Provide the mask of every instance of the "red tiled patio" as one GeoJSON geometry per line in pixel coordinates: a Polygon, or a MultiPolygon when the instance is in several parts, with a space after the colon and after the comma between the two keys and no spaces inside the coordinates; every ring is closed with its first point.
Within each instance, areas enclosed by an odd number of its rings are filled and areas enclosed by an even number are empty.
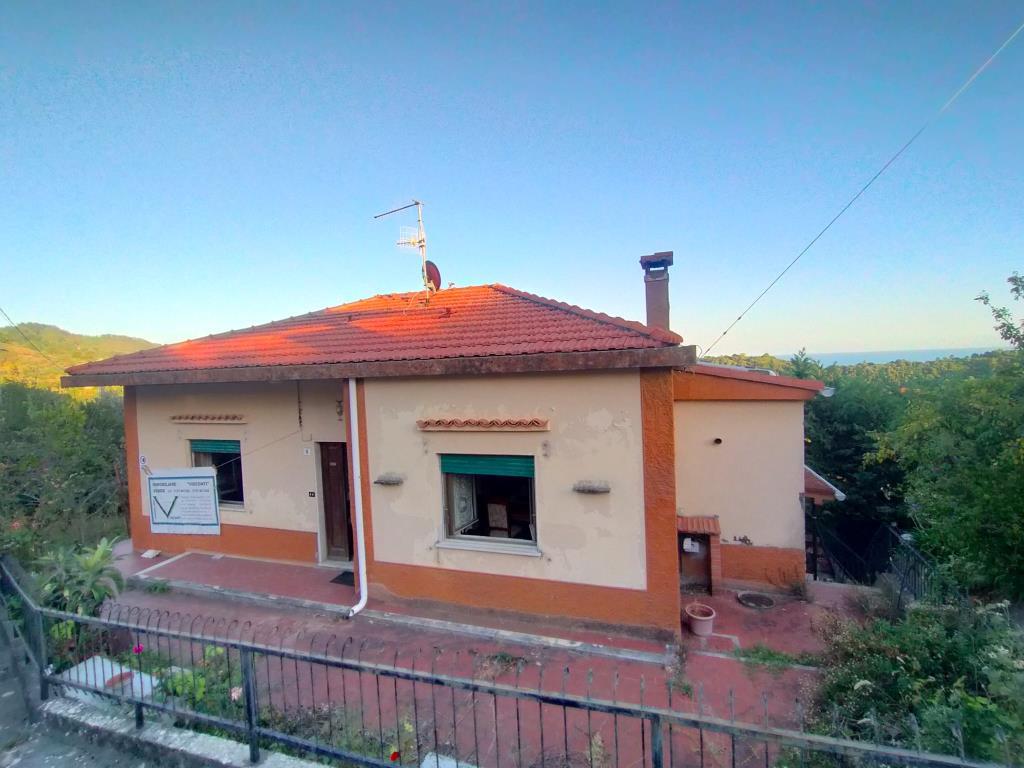
{"type": "Polygon", "coordinates": [[[683,630],[684,668],[678,671],[675,651],[652,639],[554,621],[547,623],[451,606],[435,606],[371,598],[365,612],[347,621],[342,610],[356,601],[352,587],[330,582],[339,573],[336,569],[189,553],[155,561],[129,554],[118,562],[123,572],[146,581],[165,580],[172,588],[164,594],[137,589],[122,594],[120,604],[129,608],[204,617],[200,623],[208,634],[217,630],[278,638],[295,636],[315,647],[346,649],[366,660],[409,666],[431,664],[452,674],[486,676],[491,659],[523,659],[527,666],[522,679],[600,698],[638,699],[642,680],[648,701],[665,700],[672,680],[677,707],[727,717],[732,709],[738,719],[763,723],[766,705],[772,723],[793,725],[797,700],[809,700],[818,672],[798,665],[771,671],[735,658],[735,649],[762,646],[791,655],[822,650],[813,626],[824,614],[850,612],[849,589],[841,585],[809,584],[813,603],[775,594],[776,606],[765,611],[745,607],[728,591],[698,598],[717,610],[715,635],[703,641],[683,630]],[[688,699],[679,692],[688,689],[693,692],[688,699]]]}

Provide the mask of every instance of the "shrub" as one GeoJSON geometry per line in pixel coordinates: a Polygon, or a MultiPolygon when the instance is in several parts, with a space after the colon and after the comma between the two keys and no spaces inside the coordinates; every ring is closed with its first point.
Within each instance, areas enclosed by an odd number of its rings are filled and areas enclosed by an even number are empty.
{"type": "Polygon", "coordinates": [[[15,383],[0,383],[0,518],[0,549],[28,563],[46,551],[60,546],[92,544],[104,536],[111,537],[125,532],[125,513],[127,509],[126,473],[124,461],[122,404],[120,396],[108,393],[86,402],[65,395],[15,383]]]}
{"type": "Polygon", "coordinates": [[[903,620],[874,619],[865,625],[837,621],[826,630],[830,636],[815,718],[817,729],[839,736],[875,739],[898,745],[956,754],[961,746],[970,758],[999,761],[1024,749],[1024,640],[1008,619],[1005,603],[988,606],[966,607],[914,605],[903,620]]]}
{"type": "Polygon", "coordinates": [[[59,548],[42,557],[37,561],[42,577],[41,596],[45,605],[52,608],[81,615],[94,616],[106,600],[117,596],[124,587],[124,578],[114,565],[115,556],[112,549],[117,541],[104,538],[93,547],[72,546],[59,548]]]}
{"type": "Polygon", "coordinates": [[[218,646],[207,646],[204,650],[202,659],[193,670],[179,668],[159,671],[163,692],[167,695],[178,699],[190,709],[196,712],[235,719],[239,719],[244,704],[241,673],[238,664],[231,664],[225,649],[218,646]]]}

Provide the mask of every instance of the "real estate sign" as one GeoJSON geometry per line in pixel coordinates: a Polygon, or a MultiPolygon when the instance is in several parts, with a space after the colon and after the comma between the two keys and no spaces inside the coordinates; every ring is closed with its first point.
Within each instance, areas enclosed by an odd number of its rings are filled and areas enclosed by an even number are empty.
{"type": "Polygon", "coordinates": [[[196,534],[220,535],[220,525],[216,473],[213,467],[152,470],[147,479],[151,530],[155,533],[196,534]]]}

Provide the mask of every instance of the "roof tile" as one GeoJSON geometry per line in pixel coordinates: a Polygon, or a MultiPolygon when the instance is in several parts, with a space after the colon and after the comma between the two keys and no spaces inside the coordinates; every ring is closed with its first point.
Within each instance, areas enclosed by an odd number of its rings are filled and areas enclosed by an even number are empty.
{"type": "Polygon", "coordinates": [[[512,289],[500,284],[440,290],[432,294],[421,292],[381,295],[272,323],[168,345],[68,368],[69,375],[114,374],[264,366],[404,361],[408,360],[654,348],[678,345],[683,340],[675,334],[512,289]]]}

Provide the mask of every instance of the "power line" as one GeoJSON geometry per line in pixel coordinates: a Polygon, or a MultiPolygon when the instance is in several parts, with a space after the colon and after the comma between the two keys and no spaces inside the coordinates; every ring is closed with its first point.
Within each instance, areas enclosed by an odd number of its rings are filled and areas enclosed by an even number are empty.
{"type": "Polygon", "coordinates": [[[1024,29],[1024,22],[1015,30],[953,94],[886,162],[792,260],[768,285],[706,349],[700,358],[705,357],[786,274],[874,183],[920,136],[928,128],[942,116],[974,82],[1013,41],[1024,29]]]}
{"type": "MultiPolygon", "coordinates": [[[[285,434],[284,434],[264,444],[243,453],[240,452],[238,456],[213,466],[216,469],[227,466],[235,462],[239,462],[243,459],[283,441],[295,435],[300,434],[301,430],[297,429],[285,434]]],[[[147,465],[143,470],[148,474],[152,474],[152,470],[147,465]]]]}
{"type": "Polygon", "coordinates": [[[63,372],[66,367],[59,364],[39,347],[24,331],[19,325],[15,323],[8,313],[0,306],[0,314],[5,318],[9,325],[17,331],[34,350],[52,364],[56,370],[63,372]]]}

